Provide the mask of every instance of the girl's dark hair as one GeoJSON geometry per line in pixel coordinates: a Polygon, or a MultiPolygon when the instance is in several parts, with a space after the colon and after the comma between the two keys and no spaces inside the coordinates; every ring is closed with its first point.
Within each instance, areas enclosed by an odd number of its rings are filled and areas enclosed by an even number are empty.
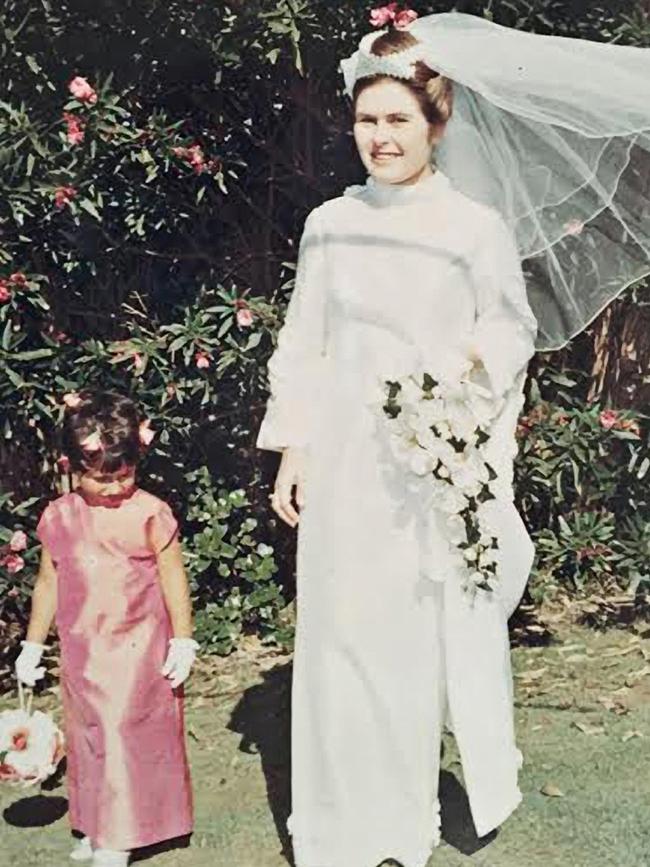
{"type": "Polygon", "coordinates": [[[82,473],[91,470],[108,474],[116,472],[125,466],[135,466],[139,459],[141,448],[139,432],[140,418],[137,406],[130,398],[111,391],[101,392],[82,391],[78,395],[78,403],[73,407],[66,407],[61,438],[63,450],[73,471],[82,473]],[[83,445],[90,436],[92,442],[88,448],[83,445]]]}
{"type": "MultiPolygon", "coordinates": [[[[396,79],[411,91],[417,100],[426,119],[430,124],[438,126],[446,123],[451,116],[453,107],[453,85],[451,80],[435,71],[422,61],[417,61],[413,67],[414,71],[411,79],[396,79]]],[[[378,56],[388,56],[418,45],[418,41],[410,32],[393,29],[376,38],[372,45],[372,53],[378,56]]],[[[381,80],[391,79],[390,75],[380,74],[364,77],[356,81],[352,95],[354,104],[363,90],[381,80]]]]}

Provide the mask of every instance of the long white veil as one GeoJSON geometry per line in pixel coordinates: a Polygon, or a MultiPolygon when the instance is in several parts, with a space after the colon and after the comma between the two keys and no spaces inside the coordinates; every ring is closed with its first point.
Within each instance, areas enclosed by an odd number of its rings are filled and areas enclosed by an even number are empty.
{"type": "MultiPolygon", "coordinates": [[[[559,349],[583,329],[627,286],[650,273],[650,49],[614,45],[517,31],[474,16],[452,12],[418,18],[408,30],[423,46],[422,58],[428,65],[454,81],[454,112],[436,154],[436,163],[460,191],[499,210],[514,233],[524,267],[530,303],[538,322],[537,349],[559,349]]],[[[349,93],[354,83],[358,52],[341,64],[349,93]]]]}

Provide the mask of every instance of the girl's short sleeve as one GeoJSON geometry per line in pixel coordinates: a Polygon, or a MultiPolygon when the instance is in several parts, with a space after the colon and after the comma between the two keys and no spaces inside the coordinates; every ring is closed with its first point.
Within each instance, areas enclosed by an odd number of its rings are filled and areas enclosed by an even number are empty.
{"type": "Polygon", "coordinates": [[[169,506],[165,503],[161,503],[159,509],[149,518],[147,526],[147,537],[150,544],[156,554],[159,554],[167,548],[178,534],[178,523],[173,514],[169,506]]]}
{"type": "Polygon", "coordinates": [[[45,509],[42,514],[37,525],[36,532],[37,537],[43,546],[50,551],[53,549],[55,540],[55,510],[53,504],[50,503],[45,509]]]}

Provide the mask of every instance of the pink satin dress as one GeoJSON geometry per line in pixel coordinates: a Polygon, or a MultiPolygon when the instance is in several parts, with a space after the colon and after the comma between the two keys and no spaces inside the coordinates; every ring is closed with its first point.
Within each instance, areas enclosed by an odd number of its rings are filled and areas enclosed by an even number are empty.
{"type": "Polygon", "coordinates": [[[95,847],[129,850],[187,834],[192,830],[192,794],[185,748],[182,687],[175,691],[161,673],[172,631],[158,575],[156,553],[164,549],[177,534],[177,524],[168,505],[152,495],[135,487],[127,498],[93,501],[76,492],[60,496],[45,509],[36,532],[55,562],[58,580],[57,623],[61,646],[61,683],[68,766],[69,815],[72,827],[88,836],[95,847]]]}

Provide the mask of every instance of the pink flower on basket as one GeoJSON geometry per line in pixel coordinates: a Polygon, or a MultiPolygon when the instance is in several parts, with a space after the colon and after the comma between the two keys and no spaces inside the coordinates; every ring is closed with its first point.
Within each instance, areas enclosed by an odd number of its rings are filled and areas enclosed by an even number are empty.
{"type": "Polygon", "coordinates": [[[63,402],[65,406],[71,409],[76,409],[81,403],[81,398],[78,393],[74,392],[65,394],[63,398],[63,402]]]}
{"type": "Polygon", "coordinates": [[[395,20],[398,4],[396,1],[385,6],[372,9],[370,13],[370,24],[374,27],[383,27],[390,22],[395,20]]]}
{"type": "Polygon", "coordinates": [[[21,272],[16,272],[11,274],[9,278],[10,283],[20,287],[25,287],[27,283],[27,279],[25,275],[21,272]]]}
{"type": "Polygon", "coordinates": [[[605,430],[609,430],[617,424],[619,417],[619,412],[609,409],[601,412],[599,416],[599,421],[601,425],[605,430]]]}
{"type": "Polygon", "coordinates": [[[237,310],[236,317],[237,322],[240,327],[250,327],[253,323],[253,319],[254,319],[252,311],[247,307],[241,307],[237,310]]]}
{"type": "Polygon", "coordinates": [[[68,88],[71,93],[77,100],[93,105],[97,102],[97,93],[85,78],[78,76],[70,81],[68,88]]]}
{"type": "Polygon", "coordinates": [[[418,13],[411,9],[404,9],[395,15],[394,22],[395,28],[399,30],[406,30],[418,17],[418,13]]]}
{"type": "Polygon", "coordinates": [[[139,427],[139,435],[140,443],[145,447],[150,445],[153,440],[155,436],[155,432],[150,427],[150,422],[147,418],[147,420],[142,421],[139,427]]]}
{"type": "Polygon", "coordinates": [[[564,230],[567,235],[577,236],[581,234],[584,228],[584,223],[577,219],[573,219],[564,224],[564,230]]]}
{"type": "Polygon", "coordinates": [[[16,574],[24,569],[25,563],[22,557],[15,553],[9,553],[2,559],[2,564],[10,574],[16,574]]]}
{"type": "Polygon", "coordinates": [[[27,546],[27,537],[24,531],[19,530],[14,532],[9,542],[9,547],[12,552],[16,553],[24,550],[27,546]]]}
{"type": "Polygon", "coordinates": [[[195,364],[198,369],[207,369],[210,365],[210,360],[209,356],[205,353],[198,350],[195,354],[195,364]]]}
{"type": "Polygon", "coordinates": [[[0,754],[5,754],[0,769],[0,781],[21,782],[26,786],[42,782],[53,773],[64,754],[64,740],[61,732],[49,716],[39,711],[30,714],[24,709],[3,711],[0,715],[0,754]]]}
{"type": "Polygon", "coordinates": [[[96,429],[84,439],[80,444],[83,450],[89,452],[96,452],[102,449],[102,441],[100,432],[96,429]]]}
{"type": "Polygon", "coordinates": [[[12,295],[11,291],[8,287],[6,281],[0,279],[0,304],[6,303],[10,300],[12,295]]]}

